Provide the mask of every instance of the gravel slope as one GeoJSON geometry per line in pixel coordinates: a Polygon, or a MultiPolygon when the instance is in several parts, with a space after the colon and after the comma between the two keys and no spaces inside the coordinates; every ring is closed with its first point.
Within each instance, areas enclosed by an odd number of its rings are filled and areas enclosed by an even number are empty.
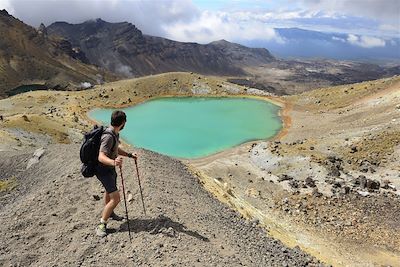
{"type": "MultiPolygon", "coordinates": [[[[14,190],[0,193],[0,266],[104,266],[108,265],[121,266],[319,266],[318,261],[296,248],[292,249],[285,247],[281,242],[271,238],[253,222],[245,220],[207,193],[181,162],[155,153],[139,150],[139,166],[147,211],[147,217],[143,216],[133,162],[125,161],[123,170],[127,188],[133,196],[133,201],[128,204],[133,241],[129,242],[126,223],[111,221],[109,226],[112,233],[105,238],[99,238],[94,235],[94,229],[100,217],[102,201],[96,201],[93,195],[102,197],[100,183],[94,178],[84,179],[79,172],[78,144],[49,145],[38,163],[28,170],[24,170],[28,160],[32,156],[34,151],[11,155],[5,152],[0,152],[0,180],[10,179],[13,175],[18,187],[14,190]]],[[[124,215],[122,202],[117,209],[118,214],[124,215]]]]}

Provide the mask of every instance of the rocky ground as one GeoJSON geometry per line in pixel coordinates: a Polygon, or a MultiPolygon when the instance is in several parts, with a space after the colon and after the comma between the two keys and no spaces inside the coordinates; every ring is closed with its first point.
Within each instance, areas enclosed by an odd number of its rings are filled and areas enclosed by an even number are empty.
{"type": "Polygon", "coordinates": [[[259,90],[230,84],[219,78],[202,76],[192,73],[171,73],[110,83],[82,92],[59,92],[39,91],[22,94],[0,101],[0,146],[2,205],[0,212],[4,221],[1,226],[2,235],[1,250],[5,264],[67,265],[104,263],[158,265],[161,260],[165,265],[234,266],[240,265],[255,266],[318,264],[311,256],[306,256],[302,250],[333,266],[399,266],[400,258],[400,193],[399,162],[400,156],[400,79],[396,77],[356,84],[325,88],[291,96],[278,98],[259,90]],[[113,223],[114,233],[102,242],[91,235],[102,204],[92,196],[100,196],[100,188],[94,179],[81,179],[77,167],[79,162],[71,151],[76,151],[82,132],[88,130],[92,124],[85,112],[95,107],[127,106],[139,103],[153,97],[171,95],[243,96],[250,95],[273,101],[283,107],[281,113],[286,128],[273,140],[250,142],[203,159],[178,161],[142,150],[142,167],[146,190],[149,216],[143,217],[136,187],[132,179],[132,166],[126,166],[130,191],[135,200],[129,204],[135,233],[132,246],[128,243],[124,225],[113,223]],[[43,157],[26,172],[26,165],[37,147],[46,147],[43,157]],[[239,212],[246,220],[230,210],[216,199],[239,212]],[[113,257],[107,252],[116,251],[121,252],[113,257]],[[38,207],[38,212],[32,208],[34,202],[38,207]],[[24,253],[16,252],[22,245],[24,253]],[[50,201],[53,209],[46,208],[50,201]]]}
{"type": "Polygon", "coordinates": [[[400,73],[398,67],[388,68],[376,65],[350,61],[326,60],[278,60],[258,66],[250,66],[245,68],[248,76],[236,77],[232,77],[231,82],[264,90],[279,95],[292,95],[316,89],[338,85],[343,85],[384,78],[391,77],[400,73]]]}
{"type": "Polygon", "coordinates": [[[400,200],[399,196],[400,180],[399,173],[400,133],[400,86],[399,77],[351,85],[323,89],[285,98],[290,110],[286,113],[291,119],[288,123],[288,131],[278,139],[265,142],[252,142],[219,154],[190,162],[199,170],[199,175],[215,181],[213,185],[209,186],[210,190],[220,195],[220,199],[234,207],[250,218],[256,218],[263,222],[272,234],[289,244],[297,244],[307,251],[334,265],[383,265],[398,266],[400,261],[399,228],[400,200]]]}
{"type": "MultiPolygon", "coordinates": [[[[133,242],[129,242],[126,222],[113,221],[109,224],[111,233],[105,238],[95,237],[94,230],[99,220],[102,204],[102,188],[96,178],[83,178],[79,173],[80,162],[78,156],[79,144],[47,146],[37,162],[26,169],[29,160],[34,154],[33,150],[11,155],[2,151],[0,155],[1,180],[12,179],[15,184],[15,189],[1,192],[0,215],[2,219],[0,226],[0,266],[125,266],[129,265],[140,266],[322,266],[316,259],[301,251],[298,247],[291,249],[269,236],[257,223],[246,220],[217,200],[200,186],[196,177],[192,175],[182,163],[174,159],[144,150],[139,151],[139,169],[141,173],[147,216],[143,215],[133,162],[124,161],[123,173],[129,200],[128,205],[133,242]]],[[[124,215],[122,203],[117,209],[118,214],[124,215]]]]}

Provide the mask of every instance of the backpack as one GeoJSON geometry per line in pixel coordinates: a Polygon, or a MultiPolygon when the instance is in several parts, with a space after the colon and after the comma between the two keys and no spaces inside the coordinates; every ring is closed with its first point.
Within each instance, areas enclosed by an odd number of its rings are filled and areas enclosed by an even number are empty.
{"type": "MultiPolygon", "coordinates": [[[[107,127],[94,125],[94,129],[89,132],[85,133],[83,142],[80,148],[80,158],[82,163],[81,172],[84,177],[91,177],[95,175],[96,171],[96,167],[99,163],[98,161],[99,151],[101,143],[101,136],[104,134],[109,134],[114,135],[108,132],[105,132],[106,128],[107,127]]],[[[116,142],[114,137],[114,144],[112,148],[113,150],[116,142]]]]}

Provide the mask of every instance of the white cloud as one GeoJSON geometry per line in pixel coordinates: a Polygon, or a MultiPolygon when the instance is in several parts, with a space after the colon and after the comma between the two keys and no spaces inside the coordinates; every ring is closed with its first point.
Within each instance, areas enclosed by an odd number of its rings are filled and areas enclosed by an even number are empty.
{"type": "MultiPolygon", "coordinates": [[[[379,25],[379,28],[378,28],[380,31],[388,33],[393,35],[397,35],[397,37],[400,37],[400,17],[399,18],[399,23],[397,25],[383,24],[379,25]]],[[[400,16],[400,12],[399,15],[400,16]]]]}
{"type": "Polygon", "coordinates": [[[336,31],[351,33],[359,29],[364,32],[360,34],[399,37],[400,35],[400,0],[338,0],[334,1],[330,0],[301,0],[297,2],[298,6],[307,10],[310,11],[320,12],[330,14],[336,14],[335,17],[338,18],[344,17],[340,20],[345,23],[347,22],[347,26],[341,24],[341,27],[346,26],[342,29],[338,28],[336,31]],[[361,21],[358,25],[354,25],[357,19],[361,21]],[[348,26],[349,30],[345,31],[348,26]]]}
{"type": "Polygon", "coordinates": [[[315,10],[327,12],[335,12],[339,14],[346,14],[352,16],[364,17],[368,17],[374,19],[378,19],[384,21],[390,21],[399,24],[400,5],[400,1],[396,0],[339,0],[335,1],[329,0],[303,0],[301,1],[309,10],[315,10]]]}
{"type": "MultiPolygon", "coordinates": [[[[255,13],[243,11],[235,12],[200,11],[190,0],[173,0],[165,1],[155,0],[149,1],[143,0],[32,0],[0,0],[0,8],[6,8],[11,14],[29,24],[36,27],[41,23],[48,25],[56,21],[65,21],[71,23],[80,23],[84,21],[99,18],[111,22],[127,21],[132,23],[146,34],[165,37],[175,40],[205,43],[221,39],[226,39],[231,41],[256,39],[267,40],[275,39],[279,42],[283,42],[276,33],[273,28],[265,23],[267,17],[273,14],[255,13]]],[[[287,14],[287,17],[300,16],[295,12],[287,14]]]]}
{"type": "MultiPolygon", "coordinates": [[[[295,27],[313,30],[336,32],[364,35],[391,36],[398,36],[400,31],[398,6],[400,1],[394,0],[340,0],[336,1],[326,0],[304,0],[294,3],[290,0],[282,0],[279,4],[275,4],[273,9],[267,10],[263,0],[258,1],[254,0],[250,1],[248,5],[238,5],[230,10],[229,6],[241,1],[227,1],[225,11],[199,10],[191,0],[46,0],[0,0],[0,9],[5,8],[14,16],[33,26],[37,27],[42,21],[46,26],[56,21],[65,21],[71,23],[80,23],[86,20],[98,18],[111,22],[127,21],[132,23],[146,34],[165,37],[175,40],[205,43],[220,39],[226,39],[232,41],[249,40],[254,39],[283,41],[274,30],[273,27],[295,27]],[[389,19],[383,23],[375,21],[362,19],[356,20],[355,16],[360,18],[364,16],[393,18],[397,13],[397,19],[396,23],[389,19]]],[[[382,42],[365,38],[353,42],[361,46],[380,46],[382,42]]]]}
{"type": "Polygon", "coordinates": [[[365,48],[382,47],[384,47],[386,44],[385,40],[376,37],[366,36],[359,36],[352,34],[348,34],[348,36],[347,40],[350,44],[358,46],[365,48]]]}
{"type": "Polygon", "coordinates": [[[13,12],[15,10],[12,8],[11,1],[12,0],[0,0],[0,10],[5,9],[9,12],[13,12]]]}
{"type": "Polygon", "coordinates": [[[266,22],[280,20],[305,19],[326,18],[339,18],[338,14],[331,12],[325,12],[309,10],[300,9],[294,10],[282,10],[266,11],[262,9],[258,11],[240,11],[230,12],[230,14],[239,20],[256,20],[266,22]]]}
{"type": "Polygon", "coordinates": [[[264,22],[253,19],[247,13],[233,14],[222,12],[217,12],[203,11],[199,16],[188,23],[186,22],[177,22],[177,23],[164,26],[163,28],[169,38],[181,41],[194,41],[202,43],[208,43],[216,40],[225,39],[229,41],[250,40],[258,39],[261,40],[274,40],[278,42],[284,42],[272,27],[268,27],[264,22]]]}
{"type": "Polygon", "coordinates": [[[71,23],[80,23],[87,20],[98,18],[112,22],[120,22],[127,21],[136,25],[139,29],[148,34],[161,36],[164,34],[162,30],[162,25],[173,23],[180,21],[182,22],[190,20],[196,17],[199,11],[195,5],[189,0],[171,0],[167,1],[147,0],[30,0],[0,0],[0,9],[5,8],[14,16],[35,27],[39,26],[42,21],[46,26],[56,21],[65,21],[71,23]]]}
{"type": "Polygon", "coordinates": [[[334,36],[332,36],[332,40],[336,41],[345,42],[346,42],[346,40],[342,38],[334,36]]]}

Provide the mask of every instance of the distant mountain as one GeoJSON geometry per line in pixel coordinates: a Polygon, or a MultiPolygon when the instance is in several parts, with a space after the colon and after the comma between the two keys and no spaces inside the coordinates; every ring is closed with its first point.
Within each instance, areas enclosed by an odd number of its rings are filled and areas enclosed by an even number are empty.
{"type": "Polygon", "coordinates": [[[275,30],[281,38],[281,42],[274,41],[254,40],[244,42],[243,44],[253,47],[267,47],[276,56],[284,58],[322,58],[344,60],[351,60],[366,61],[378,63],[391,62],[400,62],[400,38],[381,38],[370,36],[363,36],[354,34],[330,33],[294,28],[276,28],[275,30]]]}
{"type": "MultiPolygon", "coordinates": [[[[252,48],[222,40],[203,45],[195,43],[178,42],[163,38],[146,35],[129,22],[111,23],[98,19],[78,24],[71,24],[64,22],[56,22],[47,27],[41,25],[37,30],[13,17],[3,10],[0,15],[0,98],[27,90],[34,90],[37,83],[40,89],[47,88],[72,90],[86,87],[88,83],[95,84],[103,80],[110,81],[125,77],[134,77],[173,71],[189,71],[203,74],[229,76],[230,81],[279,94],[291,94],[308,90],[318,87],[356,82],[393,76],[400,73],[399,65],[380,66],[376,64],[331,60],[295,60],[277,59],[265,48],[252,48]],[[19,85],[33,85],[20,88],[19,85]]],[[[328,57],[332,54],[342,57],[358,55],[346,45],[339,49],[337,45],[331,43],[366,42],[372,41],[372,45],[382,45],[382,41],[374,39],[360,39],[356,36],[323,33],[298,29],[278,29],[284,43],[268,44],[278,55],[287,54],[292,56],[317,57],[328,57]]],[[[262,46],[267,44],[260,41],[251,41],[248,46],[262,46]]],[[[393,42],[385,41],[385,46],[389,44],[396,46],[393,42]]]]}
{"type": "Polygon", "coordinates": [[[90,63],[97,65],[111,71],[128,77],[146,75],[172,71],[191,71],[203,74],[222,75],[244,75],[243,66],[256,66],[274,61],[274,58],[267,49],[259,48],[250,48],[223,40],[204,45],[193,43],[187,43],[174,41],[163,38],[145,35],[133,25],[127,22],[119,23],[111,23],[97,19],[78,24],[71,24],[64,22],[56,22],[47,27],[48,34],[52,36],[60,36],[67,39],[74,47],[78,47],[84,52],[90,63]]]}
{"type": "Polygon", "coordinates": [[[58,38],[48,37],[44,26],[37,30],[8,14],[6,10],[1,10],[0,16],[0,98],[6,96],[8,91],[11,91],[15,87],[25,84],[38,83],[42,84],[47,83],[52,87],[70,89],[79,87],[80,83],[86,82],[95,83],[100,79],[106,78],[106,80],[113,79],[111,75],[106,74],[94,66],[88,65],[88,60],[82,52],[72,47],[71,43],[64,39],[58,38]]]}

